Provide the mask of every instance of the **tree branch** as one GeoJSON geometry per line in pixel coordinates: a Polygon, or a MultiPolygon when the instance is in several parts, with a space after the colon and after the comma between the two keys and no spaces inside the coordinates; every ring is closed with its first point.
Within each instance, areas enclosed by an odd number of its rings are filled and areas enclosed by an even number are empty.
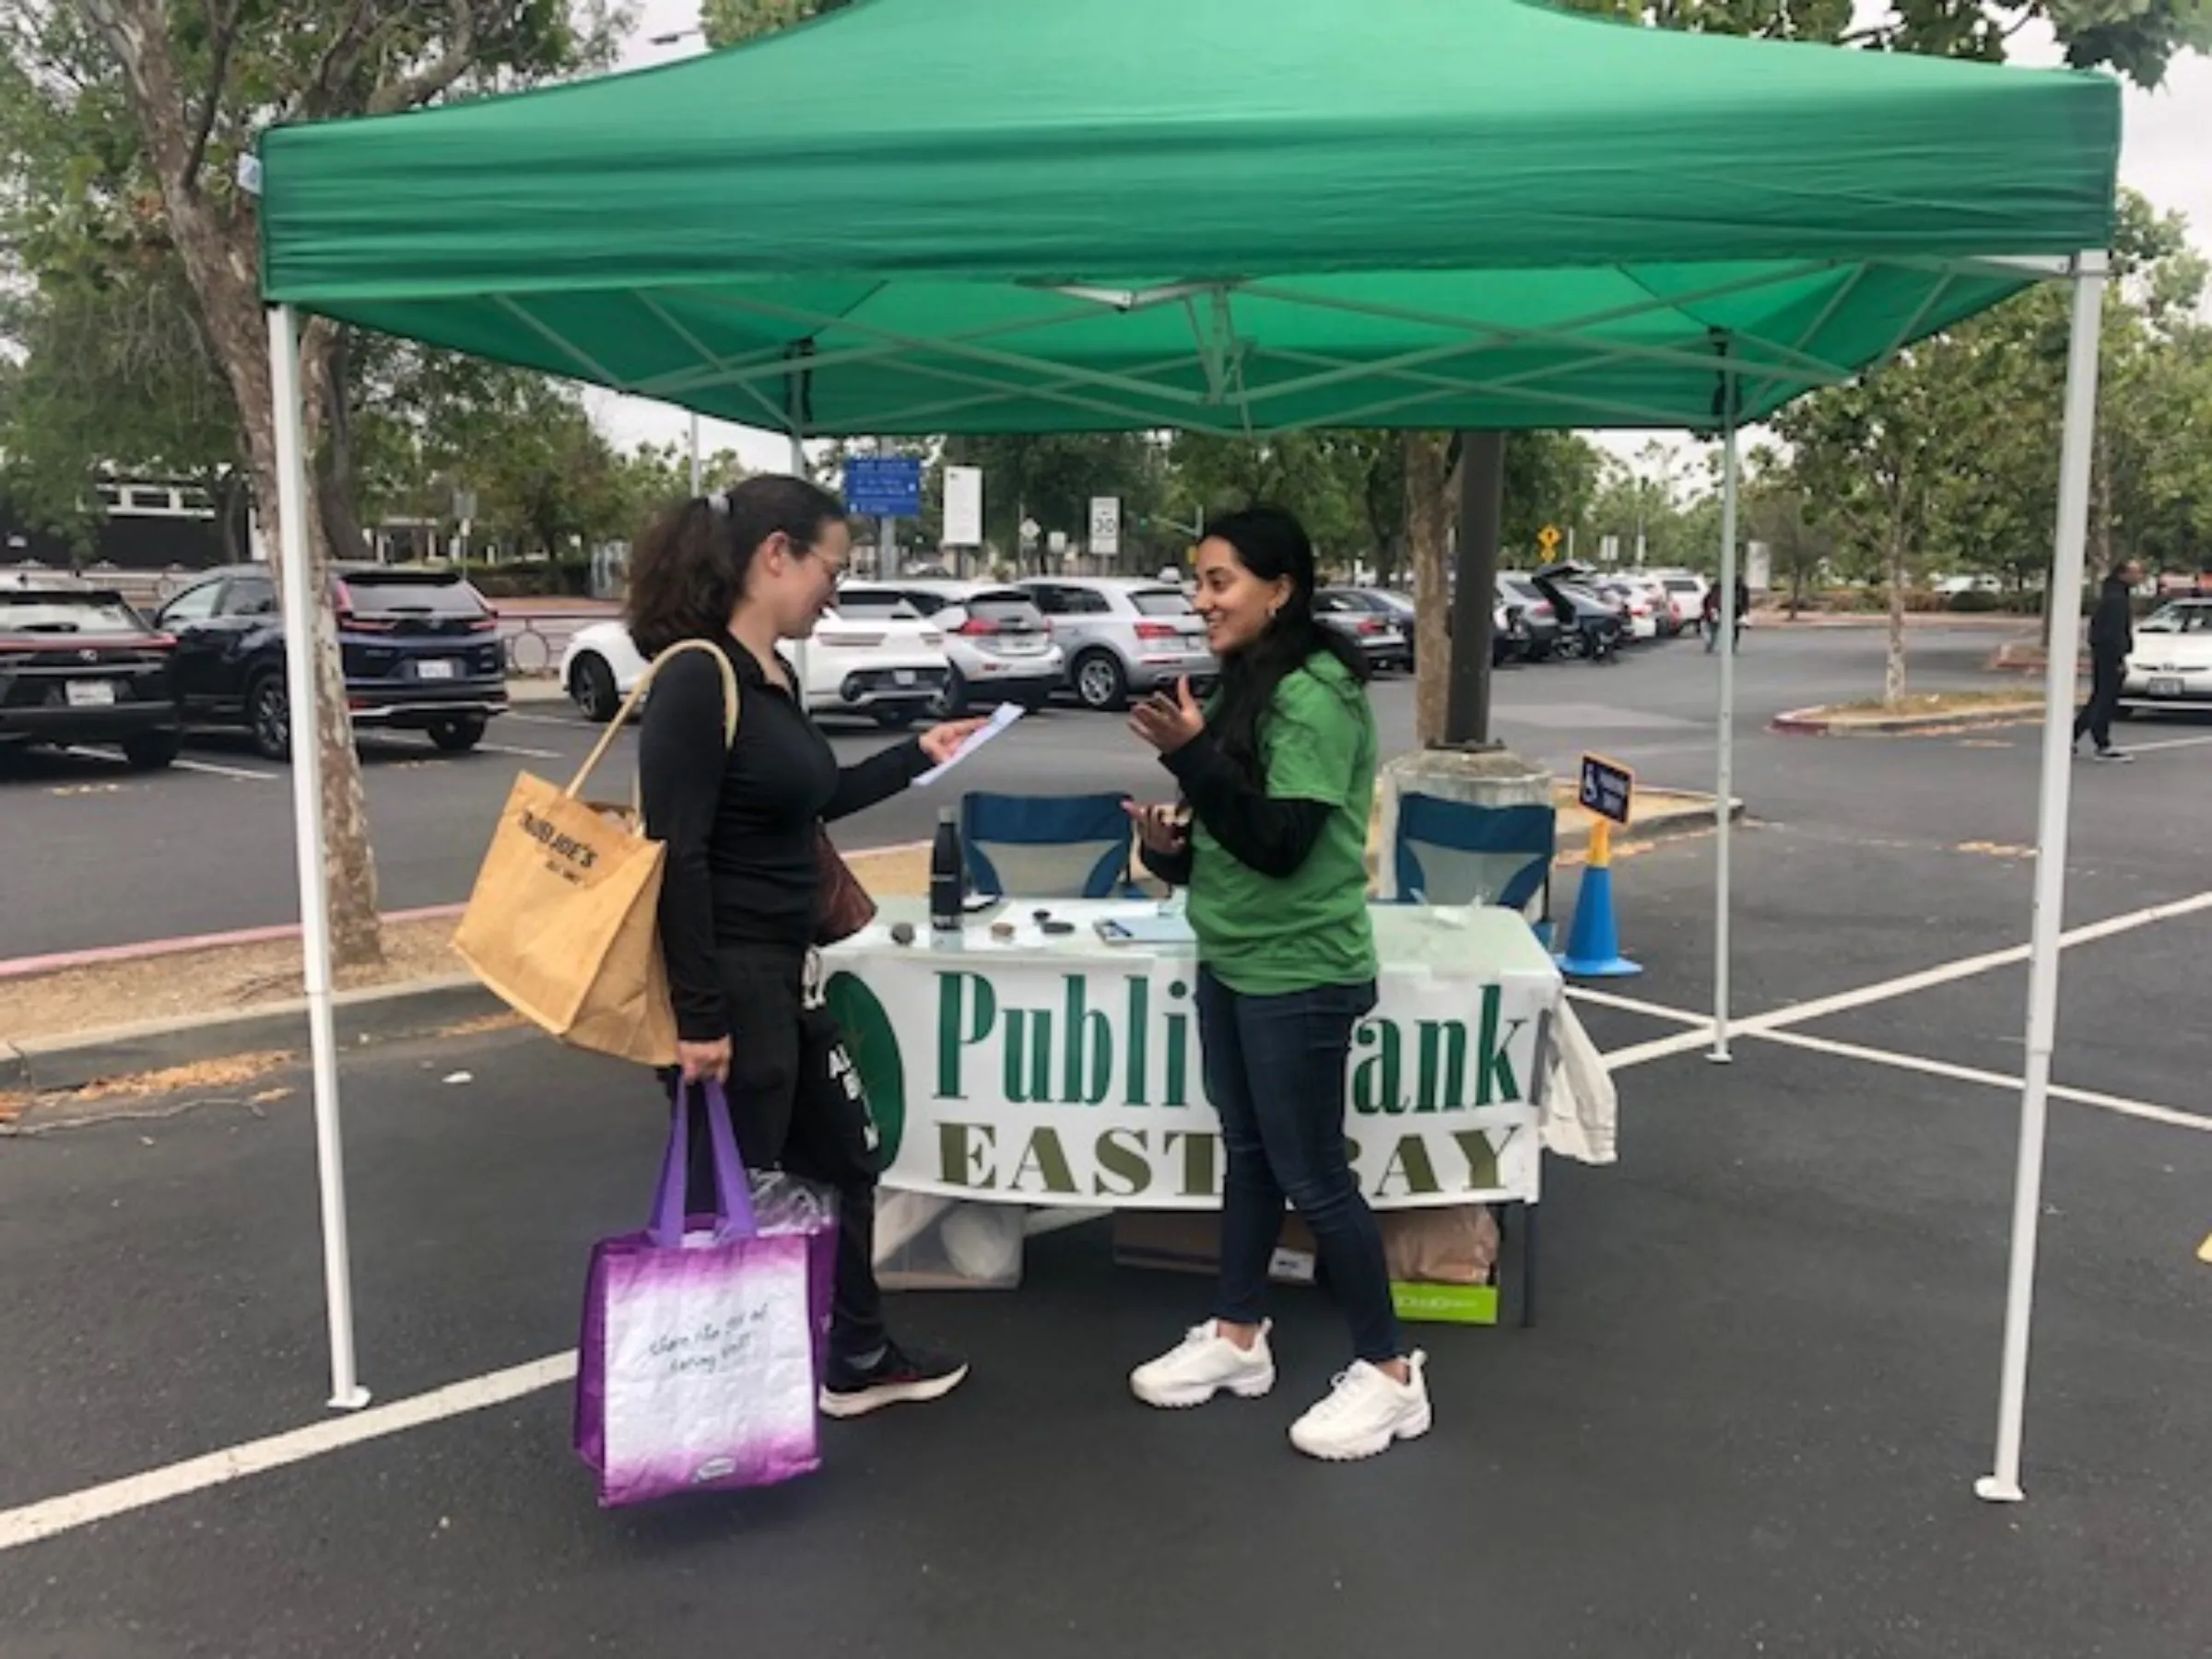
{"type": "Polygon", "coordinates": [[[180,180],[181,188],[188,194],[199,194],[199,176],[225,91],[230,59],[236,44],[244,0],[230,0],[226,17],[214,0],[207,0],[206,8],[213,58],[206,96],[180,180]]]}
{"type": "Polygon", "coordinates": [[[429,102],[452,87],[475,65],[477,42],[476,8],[468,0],[453,0],[450,7],[453,27],[442,56],[416,75],[379,86],[369,98],[364,112],[371,115],[390,114],[418,108],[429,102]]]}
{"type": "Polygon", "coordinates": [[[333,112],[338,90],[355,75],[377,29],[372,20],[375,0],[353,0],[321,56],[297,104],[298,113],[308,120],[320,119],[333,112]]]}

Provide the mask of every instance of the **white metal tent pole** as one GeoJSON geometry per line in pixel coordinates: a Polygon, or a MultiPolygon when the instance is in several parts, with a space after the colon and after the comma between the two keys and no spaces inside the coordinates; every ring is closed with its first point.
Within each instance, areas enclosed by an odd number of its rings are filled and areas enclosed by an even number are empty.
{"type": "Polygon", "coordinates": [[[703,494],[700,444],[700,421],[698,413],[689,414],[688,428],[689,495],[695,499],[703,494]]]}
{"type": "Polygon", "coordinates": [[[1727,406],[1724,429],[1724,466],[1719,624],[1720,681],[1717,743],[1716,867],[1713,1044],[1708,1057],[1718,1064],[1731,1062],[1729,1030],[1732,882],[1733,734],[1735,694],[1735,577],[1737,565],[1738,447],[1735,414],[1735,378],[1730,373],[1724,388],[1727,406]]]}
{"type": "Polygon", "coordinates": [[[308,499],[296,316],[289,306],[278,306],[268,312],[276,470],[279,548],[298,873],[310,1035],[332,1381],[331,1406],[357,1410],[370,1398],[357,1380],[347,1206],[332,993],[330,928],[324,877],[326,860],[321,806],[323,792],[314,641],[317,606],[309,551],[308,499]]]}
{"type": "Polygon", "coordinates": [[[804,478],[808,476],[806,459],[803,442],[797,434],[794,433],[790,439],[790,467],[792,476],[804,478]]]}
{"type": "Polygon", "coordinates": [[[2025,1072],[2014,1199],[1994,1471],[1976,1483],[1976,1493],[1987,1501],[2018,1502],[2025,1496],[2019,1482],[2028,1365],[2046,1136],[2048,1091],[2054,1041],[2073,752],[2072,728],[2099,365],[2100,333],[2108,260],[2102,253],[2085,253],[2076,264],[2053,573],[2046,591],[2049,621],[2039,820],[2030,947],[2025,1072]]]}

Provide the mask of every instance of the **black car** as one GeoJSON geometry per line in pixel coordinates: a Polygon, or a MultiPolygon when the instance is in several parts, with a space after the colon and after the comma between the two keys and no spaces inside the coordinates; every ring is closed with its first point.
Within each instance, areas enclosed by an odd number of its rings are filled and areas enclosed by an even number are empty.
{"type": "Polygon", "coordinates": [[[1371,669],[1378,672],[1394,668],[1412,669],[1415,664],[1414,613],[1409,601],[1402,608],[1390,602],[1397,597],[1375,589],[1330,587],[1317,591],[1312,605],[1318,622],[1339,632],[1359,648],[1371,669]]]}
{"type": "Polygon", "coordinates": [[[0,748],[30,744],[118,744],[132,766],[149,769],[169,766],[180,749],[179,713],[172,688],[173,641],[152,628],[114,591],[40,581],[0,586],[0,748]]]}
{"type": "MultiPolygon", "coordinates": [[[[496,614],[474,587],[454,571],[347,564],[333,572],[332,590],[351,719],[356,727],[425,731],[440,749],[464,752],[483,738],[488,720],[509,707],[504,659],[496,614]]],[[[157,620],[176,638],[175,678],[178,700],[187,725],[244,727],[262,756],[281,760],[289,754],[290,726],[283,627],[271,571],[262,564],[212,571],[165,604],[157,620]]]]}

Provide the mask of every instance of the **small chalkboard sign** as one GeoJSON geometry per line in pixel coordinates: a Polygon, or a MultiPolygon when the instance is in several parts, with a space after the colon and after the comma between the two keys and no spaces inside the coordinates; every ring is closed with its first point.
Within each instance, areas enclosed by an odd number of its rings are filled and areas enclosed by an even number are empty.
{"type": "Polygon", "coordinates": [[[1596,818],[1625,828],[1630,823],[1635,777],[1630,768],[1599,756],[1585,753],[1581,761],[1579,804],[1596,818]]]}

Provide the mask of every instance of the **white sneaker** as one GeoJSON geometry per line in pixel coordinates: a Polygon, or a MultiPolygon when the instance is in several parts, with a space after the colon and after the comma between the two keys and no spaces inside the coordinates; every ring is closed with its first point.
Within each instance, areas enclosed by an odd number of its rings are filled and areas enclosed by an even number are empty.
{"type": "Polygon", "coordinates": [[[1425,1353],[1417,1351],[1408,1357],[1409,1381],[1402,1384],[1363,1359],[1337,1376],[1332,1392],[1300,1418],[1289,1432],[1293,1445],[1309,1455],[1327,1461],[1352,1461],[1377,1455],[1397,1441],[1417,1438],[1430,1430],[1432,1417],[1425,1379],[1425,1353]]]}
{"type": "Polygon", "coordinates": [[[1132,1371],[1129,1382],[1137,1399],[1159,1408],[1181,1409],[1204,1405],[1224,1387],[1243,1399],[1266,1395],[1276,1382],[1276,1370],[1268,1342],[1271,1322],[1264,1322],[1252,1347],[1244,1349],[1219,1334],[1219,1321],[1210,1320],[1189,1330],[1177,1348],[1132,1371]]]}

